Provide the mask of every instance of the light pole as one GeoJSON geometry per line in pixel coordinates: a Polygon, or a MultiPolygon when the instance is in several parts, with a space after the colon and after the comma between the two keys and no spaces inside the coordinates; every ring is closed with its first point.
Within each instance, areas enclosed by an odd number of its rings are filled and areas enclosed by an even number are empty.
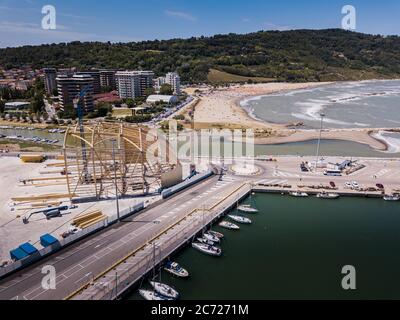
{"type": "Polygon", "coordinates": [[[319,157],[320,147],[322,135],[323,124],[323,120],[325,116],[325,114],[323,113],[320,114],[321,118],[319,134],[318,142],[317,147],[316,160],[315,167],[315,171],[317,171],[318,167],[318,163],[319,157]]]}
{"type": "Polygon", "coordinates": [[[116,199],[117,215],[118,223],[120,220],[119,201],[117,182],[117,173],[115,155],[115,146],[116,140],[114,139],[110,141],[112,141],[112,155],[114,172],[115,190],[116,199]]]}

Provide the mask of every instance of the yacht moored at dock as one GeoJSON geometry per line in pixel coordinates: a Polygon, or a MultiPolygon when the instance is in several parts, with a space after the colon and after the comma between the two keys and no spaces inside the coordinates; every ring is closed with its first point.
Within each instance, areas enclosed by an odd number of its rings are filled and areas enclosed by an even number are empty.
{"type": "Polygon", "coordinates": [[[390,195],[386,195],[382,198],[386,201],[399,201],[400,199],[400,195],[397,195],[394,194],[390,195]]]}
{"type": "Polygon", "coordinates": [[[227,221],[223,221],[218,225],[226,229],[231,230],[239,230],[240,228],[240,227],[233,223],[227,221]]]}
{"type": "Polygon", "coordinates": [[[303,192],[299,192],[295,191],[296,192],[290,192],[289,195],[293,197],[300,197],[304,198],[310,196],[307,193],[303,192]]]}
{"type": "Polygon", "coordinates": [[[242,206],[238,206],[238,211],[244,212],[247,213],[257,213],[259,212],[258,209],[254,208],[249,205],[240,205],[242,206]]]}
{"type": "Polygon", "coordinates": [[[154,281],[150,281],[151,286],[154,288],[155,292],[156,292],[161,295],[170,299],[176,300],[179,296],[179,294],[175,289],[170,286],[163,283],[154,281]]]}
{"type": "Polygon", "coordinates": [[[192,247],[198,250],[199,251],[212,256],[220,256],[222,255],[222,251],[220,248],[210,245],[199,243],[194,242],[193,244],[192,242],[192,247]]]}
{"type": "Polygon", "coordinates": [[[316,197],[322,199],[337,199],[341,196],[339,194],[333,193],[328,193],[324,191],[322,192],[317,194],[316,197]]]}
{"type": "Polygon", "coordinates": [[[224,234],[221,233],[216,231],[210,230],[209,229],[208,234],[210,234],[220,239],[220,240],[224,238],[224,234]]]}
{"type": "Polygon", "coordinates": [[[165,271],[171,274],[181,278],[185,278],[189,277],[189,272],[185,269],[181,267],[178,263],[174,262],[167,262],[164,268],[165,271]]]}
{"type": "Polygon", "coordinates": [[[145,300],[154,301],[170,301],[174,300],[174,299],[166,297],[154,291],[141,289],[140,288],[139,293],[145,300]]]}
{"type": "Polygon", "coordinates": [[[236,222],[243,224],[250,224],[253,222],[248,218],[244,217],[235,215],[228,215],[228,217],[236,222]]]}
{"type": "Polygon", "coordinates": [[[215,243],[219,243],[220,242],[220,238],[215,235],[208,233],[204,233],[203,236],[203,238],[213,242],[215,243]]]}

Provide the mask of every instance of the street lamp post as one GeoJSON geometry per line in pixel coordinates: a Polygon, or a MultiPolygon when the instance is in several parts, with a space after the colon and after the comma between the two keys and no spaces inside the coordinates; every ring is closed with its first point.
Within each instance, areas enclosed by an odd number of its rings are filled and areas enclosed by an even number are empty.
{"type": "Polygon", "coordinates": [[[117,183],[117,173],[115,155],[115,146],[116,140],[113,139],[112,142],[112,155],[114,171],[115,190],[116,200],[117,213],[117,217],[118,221],[120,221],[120,217],[119,202],[118,190],[117,183]]]}
{"type": "Polygon", "coordinates": [[[315,171],[319,170],[318,169],[318,166],[319,156],[321,140],[322,136],[323,124],[323,120],[325,116],[325,114],[323,113],[320,114],[321,118],[319,134],[318,142],[317,147],[316,160],[315,167],[315,171]]]}

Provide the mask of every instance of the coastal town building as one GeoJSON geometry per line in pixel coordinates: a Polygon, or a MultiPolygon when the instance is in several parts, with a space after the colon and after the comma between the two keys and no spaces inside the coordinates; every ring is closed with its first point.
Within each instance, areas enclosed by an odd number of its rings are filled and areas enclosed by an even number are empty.
{"type": "Polygon", "coordinates": [[[117,89],[116,88],[116,80],[115,76],[116,72],[115,70],[100,70],[100,84],[102,88],[110,88],[113,90],[117,89]]]}
{"type": "Polygon", "coordinates": [[[48,95],[53,95],[53,94],[57,87],[56,79],[57,77],[57,72],[55,68],[46,68],[42,71],[44,71],[44,80],[45,90],[48,95]]]}
{"type": "Polygon", "coordinates": [[[149,104],[153,104],[159,102],[161,102],[171,104],[175,104],[177,101],[177,97],[172,95],[151,95],[147,98],[146,103],[149,104]]]}
{"type": "Polygon", "coordinates": [[[94,110],[93,87],[93,79],[90,75],[84,74],[76,74],[71,77],[64,75],[60,75],[56,78],[60,104],[63,108],[68,105],[73,105],[73,99],[78,96],[80,92],[84,89],[86,90],[86,95],[82,99],[81,103],[85,114],[94,110]]]}
{"type": "Polygon", "coordinates": [[[133,99],[145,96],[146,89],[151,88],[153,84],[154,72],[150,71],[120,71],[116,73],[116,77],[117,89],[121,99],[131,98],[133,99]]]}
{"type": "Polygon", "coordinates": [[[101,93],[101,75],[99,71],[93,70],[89,70],[91,71],[86,71],[76,72],[76,75],[88,75],[92,77],[93,79],[93,92],[94,94],[98,94],[101,93]]]}
{"type": "Polygon", "coordinates": [[[166,83],[166,78],[164,77],[159,77],[153,80],[153,86],[156,92],[159,92],[161,88],[162,85],[166,83]]]}
{"type": "Polygon", "coordinates": [[[172,88],[174,94],[178,95],[181,93],[180,84],[180,76],[175,72],[169,72],[171,73],[167,73],[165,79],[166,79],[166,83],[170,85],[172,88]]]}

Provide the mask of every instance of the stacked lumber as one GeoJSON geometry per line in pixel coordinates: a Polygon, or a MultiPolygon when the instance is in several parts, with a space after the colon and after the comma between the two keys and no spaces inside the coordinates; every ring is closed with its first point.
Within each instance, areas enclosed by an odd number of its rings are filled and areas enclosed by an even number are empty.
{"type": "Polygon", "coordinates": [[[91,212],[81,215],[73,219],[72,224],[81,229],[84,229],[89,227],[97,223],[106,219],[107,217],[99,210],[91,212]]]}
{"type": "Polygon", "coordinates": [[[61,199],[73,197],[76,197],[76,194],[59,194],[55,193],[57,194],[48,194],[32,196],[18,197],[10,198],[15,202],[36,202],[40,200],[48,200],[61,199]]]}

